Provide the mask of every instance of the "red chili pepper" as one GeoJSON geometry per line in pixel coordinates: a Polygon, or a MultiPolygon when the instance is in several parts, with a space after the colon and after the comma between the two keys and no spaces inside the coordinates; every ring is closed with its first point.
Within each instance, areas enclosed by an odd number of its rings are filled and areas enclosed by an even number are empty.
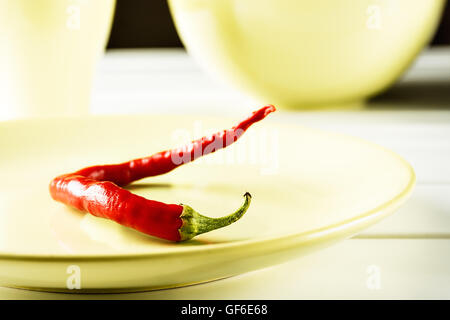
{"type": "Polygon", "coordinates": [[[201,215],[187,205],[166,204],[136,195],[120,187],[142,178],[164,174],[183,164],[194,160],[203,155],[214,152],[227,146],[234,142],[254,123],[263,119],[270,113],[276,110],[274,106],[269,105],[260,109],[234,127],[194,141],[183,147],[160,152],[148,157],[134,160],[119,164],[94,166],[85,168],[73,173],[59,176],[52,180],[49,187],[51,196],[55,200],[98,217],[110,219],[122,225],[133,228],[146,234],[173,241],[184,241],[203,233],[226,226],[240,219],[250,205],[251,196],[248,192],[244,194],[245,199],[244,203],[236,212],[221,218],[212,218],[201,215]]]}

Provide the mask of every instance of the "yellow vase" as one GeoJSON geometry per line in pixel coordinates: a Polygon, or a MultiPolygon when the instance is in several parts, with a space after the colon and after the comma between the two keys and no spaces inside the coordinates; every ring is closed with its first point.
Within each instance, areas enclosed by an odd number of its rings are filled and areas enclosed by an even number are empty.
{"type": "Polygon", "coordinates": [[[313,108],[355,105],[388,87],[402,74],[433,35],[446,0],[207,0],[168,0],[179,32],[186,47],[206,69],[225,78],[245,91],[251,93],[267,102],[290,108],[313,108]]]}

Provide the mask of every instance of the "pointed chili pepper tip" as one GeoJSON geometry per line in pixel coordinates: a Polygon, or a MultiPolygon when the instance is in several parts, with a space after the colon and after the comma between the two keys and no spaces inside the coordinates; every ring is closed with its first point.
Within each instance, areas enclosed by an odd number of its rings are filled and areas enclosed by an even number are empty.
{"type": "Polygon", "coordinates": [[[214,218],[203,216],[187,205],[183,205],[183,211],[180,217],[183,221],[182,225],[179,229],[180,241],[185,241],[191,239],[197,235],[230,225],[240,219],[245,213],[249,207],[251,202],[251,195],[248,191],[244,195],[245,200],[241,207],[233,213],[229,215],[219,218],[214,218]]]}
{"type": "Polygon", "coordinates": [[[273,105],[269,105],[271,104],[265,106],[265,111],[264,116],[268,115],[268,114],[276,111],[276,107],[273,105]]]}

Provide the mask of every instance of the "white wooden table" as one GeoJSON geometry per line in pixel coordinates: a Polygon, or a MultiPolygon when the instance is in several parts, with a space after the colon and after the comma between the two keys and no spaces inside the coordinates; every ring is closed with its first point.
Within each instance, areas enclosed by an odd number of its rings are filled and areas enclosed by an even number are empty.
{"type": "MultiPolygon", "coordinates": [[[[112,299],[276,299],[344,298],[369,299],[450,298],[450,47],[426,52],[391,93],[370,103],[367,109],[358,111],[333,111],[284,113],[284,121],[346,133],[367,139],[394,150],[412,163],[417,173],[418,183],[411,200],[394,215],[353,238],[311,255],[277,266],[224,280],[182,288],[143,293],[108,295],[112,299]]],[[[108,52],[101,64],[94,92],[92,112],[97,114],[112,113],[173,113],[182,114],[241,115],[251,110],[260,103],[214,81],[200,69],[183,50],[166,50],[118,51],[108,52]]],[[[0,299],[76,299],[104,297],[96,295],[75,295],[42,293],[0,287],[0,299]]]]}

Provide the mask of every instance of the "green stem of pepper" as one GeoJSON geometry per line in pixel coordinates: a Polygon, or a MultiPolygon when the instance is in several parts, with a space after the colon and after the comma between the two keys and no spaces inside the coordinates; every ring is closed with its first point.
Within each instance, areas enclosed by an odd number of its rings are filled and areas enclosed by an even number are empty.
{"type": "Polygon", "coordinates": [[[244,215],[248,208],[251,202],[251,195],[247,191],[244,195],[245,200],[242,206],[238,210],[231,214],[220,218],[213,218],[204,216],[200,214],[193,209],[189,206],[183,204],[183,211],[180,217],[182,219],[183,223],[179,230],[180,236],[180,241],[185,241],[190,239],[200,234],[204,233],[220,228],[227,226],[237,221],[244,215]]]}

